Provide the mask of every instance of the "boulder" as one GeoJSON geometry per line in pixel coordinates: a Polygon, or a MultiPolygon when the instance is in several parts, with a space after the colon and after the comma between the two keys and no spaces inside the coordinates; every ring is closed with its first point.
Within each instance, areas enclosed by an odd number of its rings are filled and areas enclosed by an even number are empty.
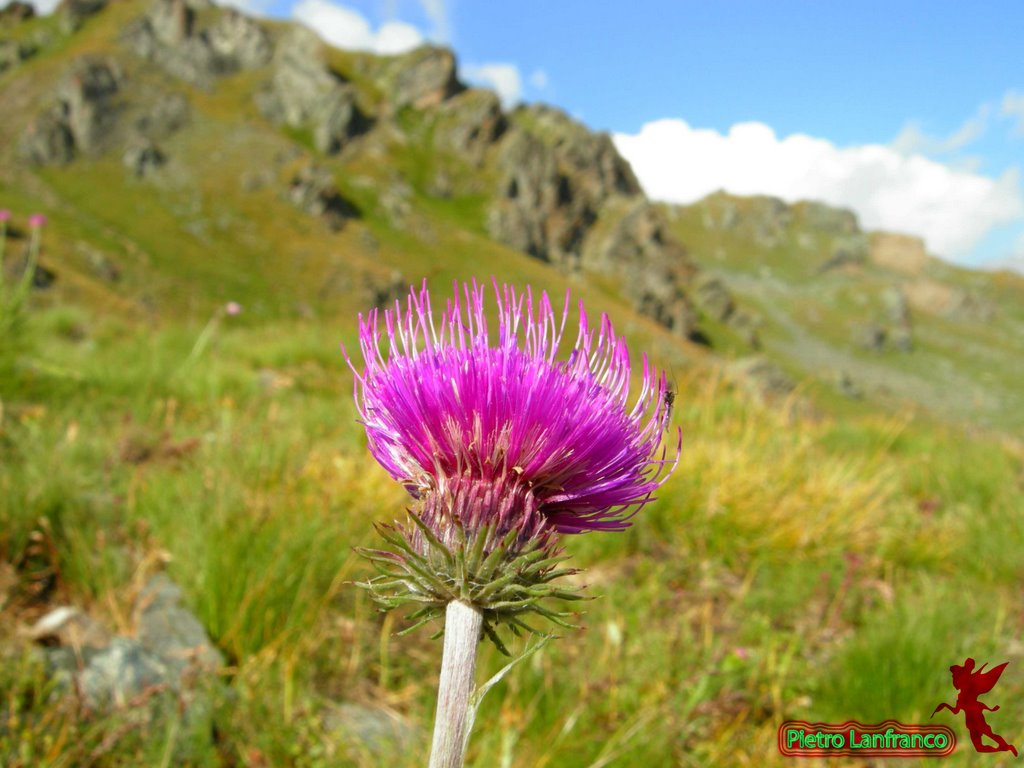
{"type": "Polygon", "coordinates": [[[19,0],[15,0],[0,8],[0,25],[15,25],[35,17],[35,9],[32,4],[19,0]]]}
{"type": "Polygon", "coordinates": [[[76,62],[71,72],[62,80],[57,89],[55,104],[31,122],[22,140],[22,152],[30,161],[40,164],[68,163],[78,152],[98,154],[116,140],[116,126],[121,108],[116,99],[121,78],[119,68],[110,59],[85,57],[76,62]]]}
{"type": "Polygon", "coordinates": [[[583,263],[587,268],[615,276],[622,282],[623,292],[631,301],[635,310],[650,317],[677,335],[695,340],[704,340],[698,329],[696,314],[683,287],[692,281],[695,271],[683,247],[669,236],[660,209],[640,197],[621,211],[610,212],[606,217],[612,220],[587,239],[583,263]]]}
{"type": "Polygon", "coordinates": [[[343,149],[350,139],[365,131],[369,122],[357,106],[354,88],[323,63],[319,38],[309,30],[295,27],[281,42],[274,58],[274,70],[269,87],[256,95],[257,106],[267,119],[296,128],[307,127],[312,129],[314,143],[319,152],[333,154],[343,149]]]}
{"type": "Polygon", "coordinates": [[[6,70],[17,66],[36,53],[37,49],[34,43],[28,41],[0,40],[0,73],[6,70]]]}
{"type": "Polygon", "coordinates": [[[869,244],[869,258],[876,265],[901,274],[912,276],[920,275],[928,263],[929,258],[925,250],[924,242],[921,238],[908,235],[884,232],[871,233],[869,244]]]}
{"type": "Polygon", "coordinates": [[[358,216],[357,209],[340,194],[335,184],[333,175],[329,170],[310,164],[301,168],[291,179],[288,190],[288,198],[292,204],[309,215],[323,218],[333,230],[339,230],[347,219],[358,216]]]}
{"type": "Polygon", "coordinates": [[[147,17],[154,40],[158,43],[170,47],[181,45],[191,36],[194,22],[194,12],[184,0],[158,0],[152,7],[147,17]]]}
{"type": "Polygon", "coordinates": [[[320,106],[316,111],[313,133],[314,145],[317,150],[325,154],[334,154],[340,151],[351,139],[362,131],[365,121],[356,104],[354,89],[347,86],[339,86],[326,93],[320,106]]]}
{"type": "Polygon", "coordinates": [[[150,580],[140,594],[136,604],[136,638],[143,651],[160,660],[171,673],[169,682],[176,687],[182,685],[184,674],[198,670],[214,671],[223,665],[224,660],[220,652],[215,648],[201,623],[182,603],[182,592],[179,586],[164,574],[159,574],[150,580]]]}
{"type": "Polygon", "coordinates": [[[488,230],[493,238],[510,246],[545,261],[556,261],[566,246],[574,240],[578,246],[582,233],[594,220],[595,214],[591,212],[586,223],[558,208],[568,209],[571,202],[568,179],[559,176],[556,156],[530,133],[518,131],[503,142],[498,162],[499,171],[502,175],[498,197],[491,207],[488,217],[488,230]],[[577,229],[575,238],[570,233],[577,229]],[[560,198],[559,187],[563,188],[560,198]]]}
{"type": "Polygon", "coordinates": [[[39,116],[30,123],[22,139],[21,150],[24,156],[31,162],[42,165],[53,164],[63,164],[71,161],[75,155],[74,140],[64,116],[60,110],[50,110],[39,116]]]}
{"type": "Polygon", "coordinates": [[[462,91],[464,87],[457,77],[455,55],[448,49],[431,46],[422,46],[394,60],[387,75],[387,90],[392,108],[397,109],[409,106],[418,109],[434,107],[462,91]]]}
{"type": "Polygon", "coordinates": [[[107,5],[107,0],[62,0],[56,10],[62,28],[65,32],[70,33],[77,31],[84,23],[86,19],[102,10],[107,5]]]}
{"type": "Polygon", "coordinates": [[[79,61],[58,90],[58,100],[63,110],[77,149],[86,153],[97,153],[110,139],[113,126],[117,119],[119,108],[115,101],[122,77],[116,63],[109,59],[87,58],[79,61]]]}
{"type": "Polygon", "coordinates": [[[859,270],[867,262],[869,251],[869,245],[867,237],[862,234],[851,234],[837,237],[833,240],[832,248],[830,257],[818,267],[818,273],[834,270],[859,270]]]}
{"type": "Polygon", "coordinates": [[[252,69],[267,65],[271,60],[273,53],[273,47],[269,36],[264,28],[252,18],[243,14],[232,8],[227,8],[216,23],[209,30],[206,36],[211,48],[225,66],[222,68],[252,69]]]}
{"type": "Polygon", "coordinates": [[[513,126],[501,141],[496,161],[499,177],[498,194],[488,213],[488,230],[495,239],[546,261],[573,267],[579,264],[585,239],[605,202],[616,196],[641,196],[640,187],[629,165],[623,160],[606,134],[594,134],[559,111],[549,107],[533,106],[517,110],[513,126]]]}
{"type": "Polygon", "coordinates": [[[230,8],[219,12],[211,25],[204,29],[196,28],[196,4],[180,0],[158,0],[144,17],[131,26],[126,33],[126,40],[138,55],[152,61],[173,76],[200,87],[208,87],[216,77],[239,70],[264,66],[271,60],[273,48],[270,36],[258,22],[230,8]]]}
{"type": "Polygon", "coordinates": [[[81,611],[70,607],[62,607],[50,612],[25,633],[28,637],[44,646],[43,652],[58,688],[77,691],[88,708],[103,710],[124,706],[142,696],[168,690],[176,694],[175,703],[185,708],[186,717],[204,709],[196,695],[201,677],[216,683],[216,672],[225,662],[196,617],[182,605],[180,588],[162,573],[152,578],[141,592],[135,606],[136,636],[113,635],[97,621],[81,611]]]}
{"type": "Polygon", "coordinates": [[[477,89],[469,89],[446,101],[438,111],[438,117],[432,137],[436,148],[453,152],[477,166],[481,164],[488,149],[502,136],[508,125],[497,95],[490,91],[477,89]]]}
{"type": "Polygon", "coordinates": [[[122,156],[124,165],[137,177],[141,178],[150,174],[162,166],[166,159],[163,153],[156,144],[147,140],[131,143],[122,156]]]}

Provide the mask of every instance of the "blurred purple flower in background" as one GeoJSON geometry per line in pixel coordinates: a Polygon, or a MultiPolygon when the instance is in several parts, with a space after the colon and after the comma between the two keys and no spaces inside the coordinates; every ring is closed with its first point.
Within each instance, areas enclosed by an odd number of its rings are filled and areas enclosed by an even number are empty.
{"type": "Polygon", "coordinates": [[[242,311],[242,307],[239,303],[234,301],[231,301],[226,304],[224,308],[225,312],[228,316],[236,316],[240,315],[242,311]]]}
{"type": "Polygon", "coordinates": [[[47,222],[47,218],[44,214],[36,213],[30,216],[28,220],[29,226],[33,228],[42,228],[47,222]]]}

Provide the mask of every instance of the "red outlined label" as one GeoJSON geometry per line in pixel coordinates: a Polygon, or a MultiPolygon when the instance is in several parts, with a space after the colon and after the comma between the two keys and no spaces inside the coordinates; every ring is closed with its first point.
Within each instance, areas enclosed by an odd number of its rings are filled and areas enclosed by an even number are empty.
{"type": "Polygon", "coordinates": [[[957,737],[949,727],[938,725],[901,724],[893,719],[876,724],[865,724],[855,721],[848,721],[840,724],[811,723],[804,721],[786,721],[780,727],[778,733],[778,747],[781,755],[797,757],[820,757],[843,756],[868,757],[946,757],[954,752],[957,737]]]}

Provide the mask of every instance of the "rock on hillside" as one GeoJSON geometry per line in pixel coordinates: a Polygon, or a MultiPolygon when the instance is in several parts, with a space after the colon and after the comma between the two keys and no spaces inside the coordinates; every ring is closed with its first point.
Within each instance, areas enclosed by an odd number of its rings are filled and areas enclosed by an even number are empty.
{"type": "Polygon", "coordinates": [[[880,267],[909,276],[915,276],[921,274],[931,258],[926,253],[924,242],[921,238],[910,235],[886,232],[873,232],[870,237],[870,260],[880,267]]]}
{"type": "Polygon", "coordinates": [[[57,87],[55,103],[31,124],[22,142],[23,153],[32,161],[40,164],[69,162],[78,153],[96,153],[107,147],[112,140],[119,110],[116,101],[123,76],[115,62],[101,58],[87,57],[79,60],[57,87]]]}
{"type": "Polygon", "coordinates": [[[273,122],[296,128],[308,127],[312,129],[314,144],[319,151],[329,155],[338,152],[355,136],[365,131],[370,123],[357,106],[355,89],[339,75],[328,68],[322,60],[321,43],[314,33],[303,28],[295,28],[280,42],[274,61],[274,69],[269,88],[257,94],[256,102],[261,112],[273,122]]]}
{"type": "Polygon", "coordinates": [[[271,59],[272,47],[268,33],[255,21],[230,8],[217,14],[216,21],[202,28],[197,22],[196,8],[184,0],[158,0],[149,12],[126,30],[125,39],[138,55],[155,63],[171,75],[197,86],[209,87],[215,77],[243,69],[263,66],[271,59]]]}
{"type": "Polygon", "coordinates": [[[388,98],[388,103],[392,110],[408,107],[427,109],[436,107],[465,89],[465,85],[457,79],[455,55],[449,50],[432,46],[421,46],[413,51],[395,59],[387,69],[381,85],[388,98]]]}
{"type": "Polygon", "coordinates": [[[659,210],[646,199],[630,166],[618,153],[607,134],[594,133],[554,108],[537,105],[517,109],[510,117],[509,127],[498,146],[495,162],[499,186],[488,215],[488,230],[495,239],[563,269],[598,272],[618,278],[635,309],[684,337],[699,338],[697,316],[686,290],[696,272],[683,246],[671,237],[659,210]]]}

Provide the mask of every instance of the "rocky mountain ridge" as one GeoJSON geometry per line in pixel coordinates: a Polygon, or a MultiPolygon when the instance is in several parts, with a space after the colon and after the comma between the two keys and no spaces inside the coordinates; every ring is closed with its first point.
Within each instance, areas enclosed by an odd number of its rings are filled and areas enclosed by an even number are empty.
{"type": "MultiPolygon", "coordinates": [[[[71,163],[79,154],[98,156],[117,150],[137,176],[144,176],[167,160],[162,142],[188,122],[189,100],[149,87],[144,95],[129,83],[145,64],[151,64],[170,77],[201,90],[211,90],[218,81],[246,70],[269,71],[252,96],[259,113],[273,125],[309,134],[315,152],[328,157],[389,140],[390,133],[448,154],[454,169],[439,167],[428,190],[441,196],[466,192],[449,181],[467,168],[495,181],[486,213],[486,229],[495,240],[568,272],[598,272],[622,280],[632,307],[683,337],[700,338],[696,315],[686,289],[696,271],[683,246],[671,238],[658,210],[646,200],[630,167],[617,152],[607,134],[595,134],[554,108],[535,104],[505,114],[493,93],[469,88],[459,80],[452,52],[427,46],[391,60],[365,60],[370,88],[360,88],[325,60],[323,44],[305,28],[271,29],[231,9],[221,9],[201,0],[159,0],[121,29],[117,47],[110,55],[77,57],[58,85],[52,99],[28,125],[20,140],[21,157],[37,165],[71,163]],[[430,138],[402,129],[397,117],[412,111],[429,126],[430,138]],[[361,147],[352,143],[360,137],[367,139],[361,147]]],[[[306,178],[324,176],[309,168],[296,176],[297,198],[308,196],[306,178]]],[[[339,196],[321,181],[313,199],[339,196]]],[[[57,13],[66,15],[81,3],[65,3],[57,13]]],[[[101,2],[88,6],[90,14],[102,13],[101,2]]]]}
{"type": "Polygon", "coordinates": [[[203,0],[64,1],[52,18],[36,18],[27,5],[11,4],[0,17],[0,102],[14,118],[1,125],[4,195],[31,189],[33,198],[76,213],[78,230],[62,239],[59,224],[44,262],[59,286],[73,283],[83,292],[136,293],[143,308],[176,302],[170,287],[202,283],[209,292],[261,290],[302,315],[339,303],[387,302],[410,280],[441,270],[463,272],[466,247],[487,253],[484,271],[533,270],[509,254],[518,253],[572,281],[596,286],[675,336],[735,356],[760,350],[777,361],[775,375],[816,376],[827,358],[844,396],[874,384],[847,385],[862,353],[904,355],[883,364],[912,369],[935,324],[1003,323],[1015,344],[1022,320],[985,286],[928,257],[920,240],[903,235],[864,232],[853,213],[810,201],[791,205],[770,197],[743,198],[717,193],[690,207],[651,203],[607,134],[595,133],[554,107],[536,104],[505,111],[494,93],[461,83],[453,52],[428,45],[395,58],[333,50],[302,26],[254,19],[203,0]],[[230,274],[208,258],[211,248],[232,254],[227,262],[261,265],[230,274]],[[140,222],[160,220],[161,239],[140,222]]]}

